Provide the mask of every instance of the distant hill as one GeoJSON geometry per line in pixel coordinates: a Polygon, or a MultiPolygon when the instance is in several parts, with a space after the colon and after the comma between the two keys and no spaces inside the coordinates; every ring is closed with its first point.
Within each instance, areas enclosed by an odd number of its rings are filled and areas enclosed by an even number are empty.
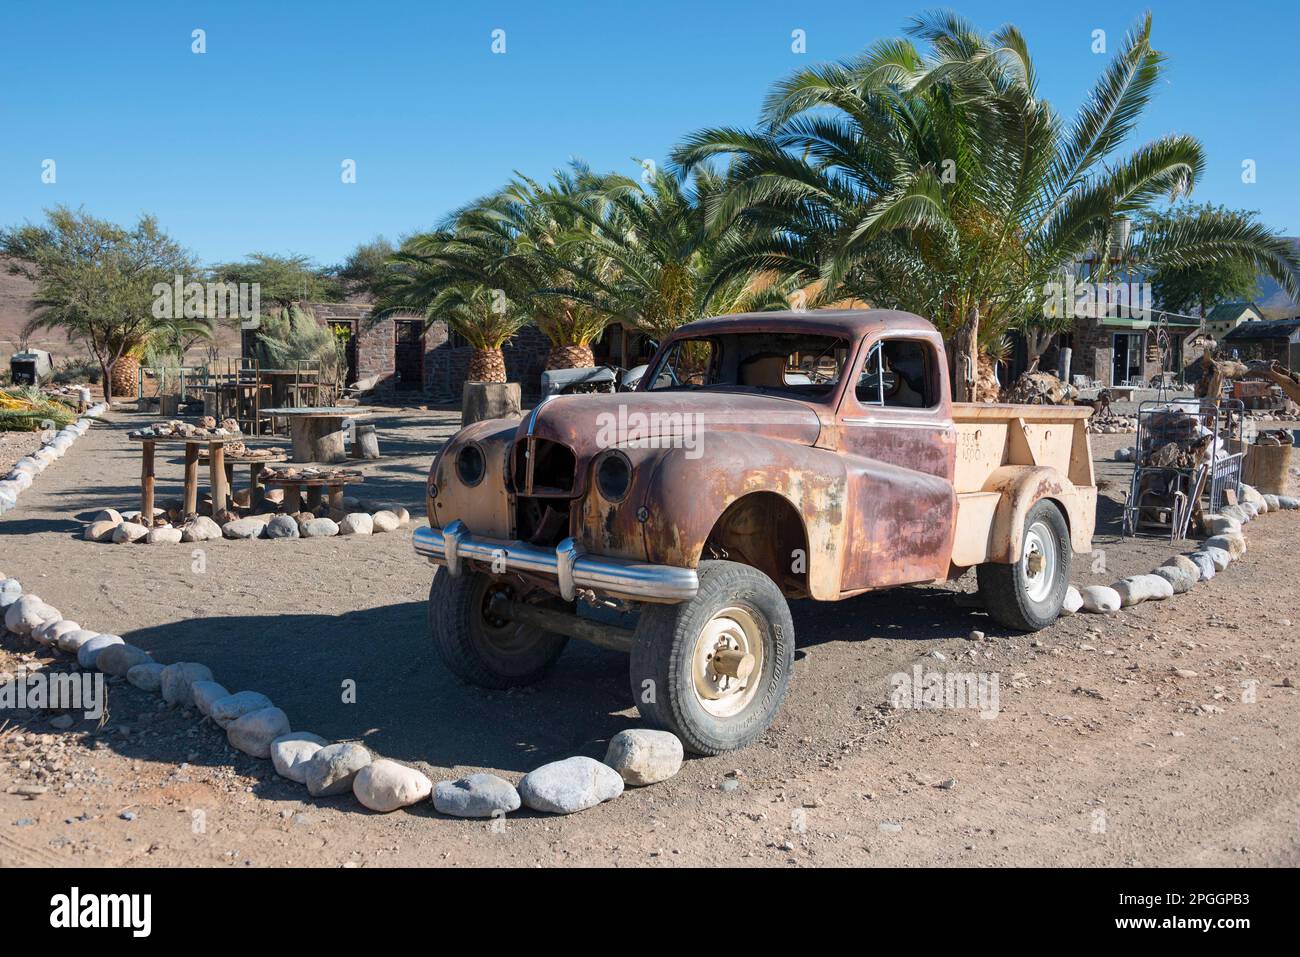
{"type": "MultiPolygon", "coordinates": [[[[7,368],[9,355],[19,350],[21,330],[31,317],[31,305],[35,289],[34,284],[22,276],[11,274],[8,270],[8,263],[4,257],[0,257],[0,362],[7,368]]],[[[81,347],[71,348],[64,334],[59,330],[38,332],[29,340],[28,347],[46,350],[61,358],[73,353],[81,354],[81,347]]]]}
{"type": "MultiPolygon", "coordinates": [[[[0,368],[8,369],[9,357],[20,349],[21,331],[31,317],[31,309],[35,288],[34,284],[22,276],[9,273],[5,257],[0,257],[0,368]]],[[[88,351],[80,344],[70,343],[62,331],[56,329],[36,332],[27,343],[28,347],[48,351],[54,356],[57,366],[63,360],[75,357],[89,357],[88,351]]],[[[238,357],[240,352],[239,331],[222,326],[218,331],[216,341],[222,357],[229,356],[238,357]]],[[[206,354],[206,347],[199,347],[190,352],[190,363],[200,361],[206,354]]]]}
{"type": "MultiPolygon", "coordinates": [[[[1261,276],[1259,282],[1259,293],[1255,301],[1266,317],[1272,319],[1295,318],[1300,312],[1300,305],[1289,298],[1274,280],[1266,276],[1261,276]]],[[[1286,237],[1295,249],[1300,254],[1300,237],[1286,237]]]]}

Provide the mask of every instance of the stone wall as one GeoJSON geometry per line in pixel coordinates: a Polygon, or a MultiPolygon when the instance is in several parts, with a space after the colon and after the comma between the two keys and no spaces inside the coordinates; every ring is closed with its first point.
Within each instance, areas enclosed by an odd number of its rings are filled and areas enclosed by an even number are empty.
{"type": "Polygon", "coordinates": [[[395,340],[394,321],[390,317],[371,324],[369,317],[371,307],[369,303],[360,302],[338,303],[313,303],[303,302],[301,307],[311,312],[321,324],[342,320],[354,323],[357,337],[357,380],[379,375],[378,391],[391,391],[395,364],[395,340]]]}
{"type": "MultiPolygon", "coordinates": [[[[1071,374],[1086,375],[1099,381],[1104,385],[1113,385],[1114,341],[1115,334],[1130,331],[1121,326],[1105,325],[1092,318],[1082,317],[1076,320],[1072,331],[1073,351],[1071,363],[1071,374]]],[[[1148,357],[1148,346],[1151,338],[1150,334],[1142,333],[1142,378],[1148,381],[1160,372],[1160,363],[1148,357]]]]}
{"type": "MultiPolygon", "coordinates": [[[[354,321],[357,328],[357,379],[380,376],[376,390],[381,396],[395,392],[396,338],[395,319],[416,317],[393,316],[373,323],[368,319],[370,304],[361,302],[344,303],[302,303],[322,324],[334,320],[354,321]]],[[[451,335],[445,322],[435,321],[425,330],[423,371],[425,395],[433,402],[459,403],[474,350],[451,335]]],[[[540,390],[540,379],[549,349],[549,342],[535,326],[525,326],[503,349],[509,381],[519,382],[525,396],[536,396],[540,390]]]]}
{"type": "MultiPolygon", "coordinates": [[[[445,322],[434,321],[425,333],[426,349],[424,363],[425,388],[431,399],[437,402],[459,402],[474,349],[459,343],[454,344],[445,322]]],[[[525,326],[503,349],[509,381],[519,382],[524,396],[536,396],[540,391],[540,378],[550,346],[545,336],[534,326],[525,326]]]]}
{"type": "Polygon", "coordinates": [[[359,335],[357,350],[357,378],[361,379],[376,375],[380,376],[381,380],[392,377],[395,371],[395,356],[396,344],[394,319],[386,318],[366,327],[363,322],[359,335]]]}

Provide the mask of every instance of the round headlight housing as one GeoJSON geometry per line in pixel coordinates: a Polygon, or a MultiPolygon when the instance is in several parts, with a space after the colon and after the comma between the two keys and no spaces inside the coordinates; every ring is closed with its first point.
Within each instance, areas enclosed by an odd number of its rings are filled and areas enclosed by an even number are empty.
{"type": "Polygon", "coordinates": [[[632,466],[626,455],[619,451],[613,450],[603,454],[595,466],[595,479],[597,488],[602,498],[611,503],[621,502],[627,495],[632,483],[632,466]]]}
{"type": "Polygon", "coordinates": [[[485,458],[481,448],[475,444],[470,444],[465,446],[458,452],[456,460],[456,472],[461,482],[467,486],[475,486],[483,479],[486,469],[485,458]]]}

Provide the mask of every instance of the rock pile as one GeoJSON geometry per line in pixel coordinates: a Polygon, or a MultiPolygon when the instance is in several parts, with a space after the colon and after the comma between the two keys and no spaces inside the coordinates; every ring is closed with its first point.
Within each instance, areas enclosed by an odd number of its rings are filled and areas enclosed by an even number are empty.
{"type": "Polygon", "coordinates": [[[355,478],[358,473],[353,470],[342,468],[333,468],[317,466],[283,466],[265,469],[262,474],[266,479],[304,482],[336,479],[355,478]]]}
{"type": "Polygon", "coordinates": [[[211,437],[223,437],[242,434],[239,424],[234,418],[224,418],[219,426],[211,416],[205,416],[200,420],[200,424],[187,423],[180,420],[170,420],[145,427],[130,433],[131,437],[143,439],[152,438],[188,437],[196,438],[211,437]]]}
{"type": "Polygon", "coordinates": [[[1094,434],[1117,434],[1137,432],[1137,420],[1136,416],[1114,414],[1098,419],[1090,418],[1086,424],[1087,432],[1094,434]]]}
{"type": "MultiPolygon", "coordinates": [[[[223,447],[226,458],[255,459],[273,459],[286,454],[285,448],[274,446],[265,446],[259,447],[249,446],[241,441],[231,441],[225,443],[223,447]]],[[[206,446],[200,450],[200,459],[208,458],[208,450],[206,446]]],[[[210,421],[211,416],[204,419],[210,421]]]]}

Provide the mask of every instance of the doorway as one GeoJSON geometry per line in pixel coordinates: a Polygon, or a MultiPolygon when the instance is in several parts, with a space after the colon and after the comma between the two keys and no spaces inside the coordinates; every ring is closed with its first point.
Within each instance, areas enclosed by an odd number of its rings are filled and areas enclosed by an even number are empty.
{"type": "Polygon", "coordinates": [[[1141,383],[1143,376],[1143,335],[1139,333],[1115,333],[1114,338],[1112,380],[1111,385],[1120,386],[1130,382],[1141,383]]]}
{"type": "Polygon", "coordinates": [[[328,324],[331,331],[342,345],[346,366],[346,372],[345,385],[353,385],[357,380],[357,349],[356,322],[352,320],[329,320],[328,324]]]}
{"type": "Polygon", "coordinates": [[[424,341],[424,320],[395,320],[395,388],[400,391],[418,391],[423,389],[424,341]]]}

